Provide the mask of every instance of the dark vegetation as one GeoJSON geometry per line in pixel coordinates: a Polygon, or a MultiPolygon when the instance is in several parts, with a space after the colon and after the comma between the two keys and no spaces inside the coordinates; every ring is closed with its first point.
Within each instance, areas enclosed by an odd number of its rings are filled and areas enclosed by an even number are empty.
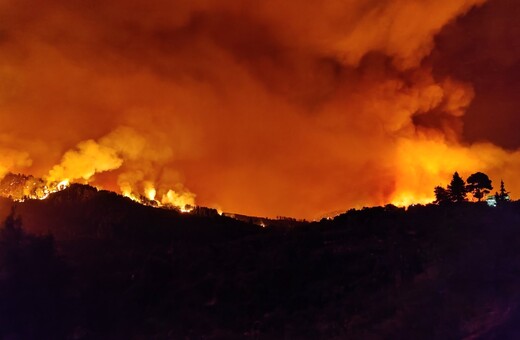
{"type": "MultiPolygon", "coordinates": [[[[411,206],[407,210],[391,206],[351,210],[334,218],[311,223],[274,221],[265,227],[219,215],[214,210],[200,208],[193,214],[183,215],[175,211],[143,206],[115,194],[79,185],[74,185],[42,201],[32,200],[14,204],[9,200],[0,201],[0,212],[7,217],[0,234],[0,339],[460,339],[464,338],[515,339],[520,335],[520,202],[505,201],[496,208],[459,199],[452,203],[411,206]]],[[[452,183],[447,191],[450,198],[458,184],[452,183]]]]}
{"type": "MultiPolygon", "coordinates": [[[[457,172],[455,172],[450,183],[448,184],[447,188],[440,186],[434,188],[435,197],[436,197],[435,203],[443,205],[444,204],[450,204],[468,201],[467,195],[470,193],[477,202],[481,202],[484,197],[489,194],[492,189],[492,182],[487,175],[481,172],[474,173],[468,177],[467,181],[464,181],[457,172]]],[[[493,205],[499,205],[510,200],[509,194],[506,190],[503,180],[501,180],[501,185],[500,192],[497,191],[495,195],[487,196],[487,200],[491,200],[493,205]]]]}

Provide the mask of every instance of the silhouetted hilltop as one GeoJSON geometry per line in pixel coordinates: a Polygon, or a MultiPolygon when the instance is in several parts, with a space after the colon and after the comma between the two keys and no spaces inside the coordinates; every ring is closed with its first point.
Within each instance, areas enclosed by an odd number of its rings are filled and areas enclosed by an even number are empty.
{"type": "MultiPolygon", "coordinates": [[[[80,185],[73,185],[43,201],[31,200],[15,204],[21,222],[10,216],[0,234],[0,301],[0,337],[49,339],[138,338],[179,339],[456,339],[461,338],[516,339],[520,333],[520,203],[511,201],[494,209],[483,204],[463,202],[449,205],[412,206],[406,209],[390,206],[351,210],[334,218],[311,223],[257,225],[255,219],[242,221],[219,215],[211,209],[201,208],[190,214],[140,205],[116,194],[80,185]]],[[[6,200],[0,203],[3,214],[8,214],[12,203],[6,200]]]]}
{"type": "MultiPolygon", "coordinates": [[[[255,232],[259,230],[258,226],[243,223],[228,217],[220,216],[214,209],[198,208],[192,213],[184,214],[175,209],[157,208],[140,204],[130,199],[109,191],[99,190],[87,185],[73,184],[66,189],[50,194],[48,198],[43,200],[29,200],[14,203],[16,214],[21,216],[25,229],[31,233],[40,234],[50,233],[58,239],[97,238],[159,238],[163,233],[175,235],[177,233],[187,237],[203,238],[210,234],[214,237],[238,237],[251,232],[255,232]]],[[[9,212],[13,201],[3,199],[0,209],[4,216],[9,212]]]]}

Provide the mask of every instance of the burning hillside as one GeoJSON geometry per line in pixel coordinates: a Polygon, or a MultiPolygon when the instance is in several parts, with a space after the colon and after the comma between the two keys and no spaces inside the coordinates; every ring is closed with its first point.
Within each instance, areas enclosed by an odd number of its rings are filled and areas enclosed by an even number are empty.
{"type": "Polygon", "coordinates": [[[294,0],[276,1],[85,1],[72,5],[69,1],[51,0],[34,5],[28,0],[3,0],[0,9],[0,177],[9,172],[31,174],[49,186],[62,181],[86,183],[141,200],[140,196],[165,204],[181,206],[197,204],[255,216],[315,218],[327,212],[348,208],[394,203],[403,205],[434,200],[431,188],[443,182],[456,170],[464,177],[478,170],[507,182],[513,192],[520,192],[520,138],[517,132],[519,77],[518,21],[520,2],[513,0],[413,0],[349,1],[327,0],[314,4],[294,0]]]}
{"type": "Polygon", "coordinates": [[[7,173],[0,182],[0,196],[8,198],[17,201],[23,201],[27,199],[45,199],[52,193],[65,189],[69,184],[67,180],[59,182],[54,182],[48,183],[42,179],[29,175],[7,173]]]}
{"type": "MultiPolygon", "coordinates": [[[[50,194],[61,191],[67,188],[70,184],[68,180],[64,180],[59,182],[48,182],[40,178],[38,178],[30,175],[7,173],[0,182],[0,196],[19,202],[27,200],[43,200],[49,197],[50,194]]],[[[124,192],[123,196],[127,197],[138,203],[149,206],[176,209],[182,212],[191,212],[195,206],[193,200],[177,194],[173,190],[169,190],[165,196],[164,195],[160,201],[156,199],[154,187],[148,186],[144,194],[138,195],[132,192],[124,192]]]]}

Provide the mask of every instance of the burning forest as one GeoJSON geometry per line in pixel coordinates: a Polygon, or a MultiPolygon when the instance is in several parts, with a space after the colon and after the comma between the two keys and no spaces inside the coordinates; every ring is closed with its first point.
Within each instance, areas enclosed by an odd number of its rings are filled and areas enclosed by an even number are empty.
{"type": "MultiPolygon", "coordinates": [[[[50,194],[58,192],[68,188],[70,184],[68,180],[63,180],[59,182],[48,182],[42,179],[28,175],[7,173],[0,182],[0,196],[13,200],[15,202],[23,202],[27,200],[43,200],[49,197],[50,194]]],[[[180,195],[170,189],[159,201],[156,196],[156,189],[152,187],[149,183],[142,194],[137,194],[132,191],[123,191],[122,196],[126,197],[143,205],[166,208],[175,209],[181,212],[191,212],[195,207],[192,195],[180,195]]]]}
{"type": "Polygon", "coordinates": [[[143,1],[81,2],[74,5],[62,0],[47,1],[34,6],[29,1],[5,1],[0,6],[0,178],[9,173],[24,173],[44,180],[48,191],[59,182],[86,183],[138,199],[142,196],[162,204],[199,205],[256,216],[291,216],[311,219],[341,209],[391,203],[402,205],[434,201],[431,189],[455,171],[467,177],[474,168],[506,181],[514,192],[520,192],[520,140],[517,133],[518,53],[518,5],[510,0],[381,1],[377,2],[331,0],[312,6],[296,1],[285,2],[239,3],[231,1],[143,1]]]}
{"type": "Polygon", "coordinates": [[[223,0],[0,0],[0,339],[520,339],[520,202],[514,200],[520,191],[520,100],[520,0],[271,0],[249,1],[223,0]]]}

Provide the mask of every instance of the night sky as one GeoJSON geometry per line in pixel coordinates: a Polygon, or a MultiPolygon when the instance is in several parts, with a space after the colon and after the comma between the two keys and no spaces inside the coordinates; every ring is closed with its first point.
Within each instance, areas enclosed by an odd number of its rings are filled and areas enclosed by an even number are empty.
{"type": "Polygon", "coordinates": [[[496,190],[502,178],[515,199],[520,191],[520,100],[520,2],[516,0],[328,0],[313,3],[298,1],[173,0],[61,1],[0,0],[0,177],[11,171],[41,176],[50,181],[70,180],[137,195],[155,189],[158,200],[173,194],[204,206],[251,215],[317,218],[326,213],[370,205],[424,203],[433,200],[433,187],[448,183],[455,170],[465,178],[478,170],[490,175],[496,190]]]}

